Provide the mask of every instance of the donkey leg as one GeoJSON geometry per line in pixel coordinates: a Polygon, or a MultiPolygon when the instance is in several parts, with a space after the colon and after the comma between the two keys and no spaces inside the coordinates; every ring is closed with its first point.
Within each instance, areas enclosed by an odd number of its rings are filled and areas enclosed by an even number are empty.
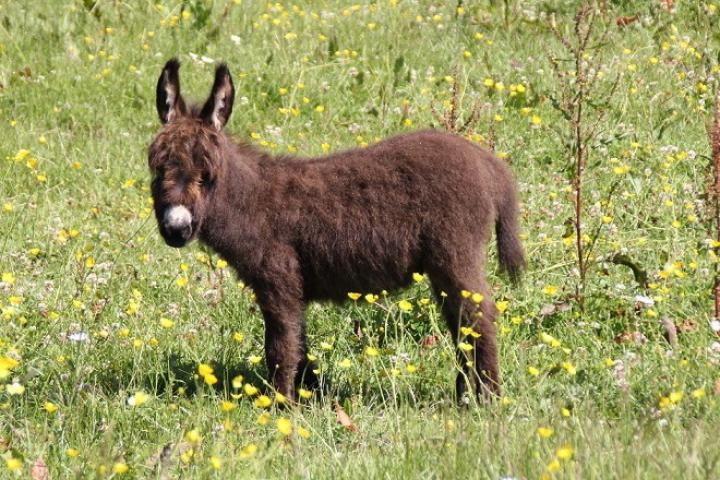
{"type": "Polygon", "coordinates": [[[280,306],[261,307],[265,322],[265,351],[269,380],[277,391],[292,401],[294,400],[294,390],[295,380],[302,357],[302,343],[301,326],[302,318],[301,305],[290,305],[286,303],[280,306]]]}
{"type": "MultiPolygon", "coordinates": [[[[460,329],[463,325],[462,321],[461,302],[456,298],[451,298],[447,291],[453,292],[455,288],[450,288],[450,283],[446,281],[445,276],[441,280],[438,275],[430,276],[436,299],[442,306],[442,311],[450,332],[450,334],[455,346],[457,347],[460,339],[460,329]]],[[[461,404],[468,387],[468,383],[471,379],[467,355],[457,348],[456,359],[460,369],[456,377],[455,387],[456,389],[456,401],[461,404]]]]}
{"type": "Polygon", "coordinates": [[[495,307],[490,297],[480,266],[476,261],[467,263],[456,269],[442,269],[429,273],[438,299],[443,305],[443,313],[456,345],[463,343],[473,347],[468,353],[459,348],[457,355],[462,370],[456,380],[456,388],[459,402],[467,387],[467,378],[475,381],[476,393],[500,394],[497,360],[495,328],[493,322],[495,315],[495,307]],[[473,329],[467,335],[463,333],[463,326],[473,329]],[[464,298],[463,291],[470,292],[469,298],[464,298]],[[472,365],[473,375],[467,377],[472,365]],[[481,298],[472,294],[481,294],[481,298]]]}
{"type": "Polygon", "coordinates": [[[484,278],[481,278],[481,284],[478,291],[483,298],[474,314],[472,329],[481,336],[474,339],[475,372],[479,381],[476,385],[476,394],[488,396],[501,395],[497,353],[496,328],[494,323],[497,312],[494,302],[486,285],[484,278]]]}
{"type": "Polygon", "coordinates": [[[316,367],[315,362],[310,361],[307,356],[307,342],[305,332],[305,326],[303,321],[301,336],[301,357],[295,379],[295,386],[297,387],[304,386],[310,389],[316,389],[319,385],[319,381],[314,371],[316,367]]]}
{"type": "Polygon", "coordinates": [[[267,367],[270,381],[278,392],[287,397],[289,401],[294,401],[294,387],[299,367],[304,356],[303,307],[302,283],[297,260],[290,248],[278,250],[267,254],[263,270],[264,277],[253,285],[265,322],[265,350],[267,367]]]}

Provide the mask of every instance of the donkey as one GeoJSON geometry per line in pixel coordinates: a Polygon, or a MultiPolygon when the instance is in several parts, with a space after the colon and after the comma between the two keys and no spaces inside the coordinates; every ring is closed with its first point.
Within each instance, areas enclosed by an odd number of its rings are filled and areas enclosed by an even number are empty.
{"type": "Polygon", "coordinates": [[[303,312],[308,301],[346,301],[348,292],[376,292],[408,286],[415,271],[427,274],[455,343],[467,335],[463,351],[457,350],[462,371],[457,374],[456,387],[458,401],[462,398],[470,380],[477,393],[500,394],[494,321],[496,313],[484,275],[485,250],[493,225],[496,233],[500,264],[514,282],[526,264],[518,235],[518,205],[513,179],[505,163],[462,137],[435,131],[424,131],[395,136],[368,147],[348,150],[317,158],[273,156],[249,145],[236,143],[222,131],[233,109],[234,85],[226,64],[218,65],[209,99],[202,105],[188,105],[180,93],[179,62],[173,58],[166,63],[157,82],[156,108],[163,126],[148,149],[154,209],[161,236],[169,246],[178,248],[197,238],[225,258],[243,281],[253,288],[264,319],[266,365],[273,387],[292,401],[297,385],[313,385],[317,381],[308,362],[303,312]]]}

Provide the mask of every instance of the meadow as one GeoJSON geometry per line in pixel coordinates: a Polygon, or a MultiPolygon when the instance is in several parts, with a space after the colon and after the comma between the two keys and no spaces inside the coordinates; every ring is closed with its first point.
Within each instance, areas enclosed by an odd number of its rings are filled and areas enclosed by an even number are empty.
{"type": "Polygon", "coordinates": [[[582,244],[587,259],[581,275],[576,256],[573,125],[563,102],[577,87],[576,63],[557,36],[573,39],[577,1],[445,1],[411,0],[284,2],[244,0],[32,1],[0,4],[0,478],[564,478],[720,478],[720,324],[714,317],[712,291],[718,262],[707,125],[711,122],[720,69],[720,2],[598,1],[593,33],[580,65],[597,81],[583,101],[587,152],[582,181],[582,244]],[[499,315],[497,322],[503,396],[494,401],[458,407],[454,397],[455,351],[424,276],[403,293],[351,292],[346,305],[312,304],[306,313],[310,353],[318,362],[323,389],[300,392],[299,406],[287,406],[265,382],[262,319],[249,288],[238,281],[225,261],[197,243],[180,251],[167,247],[158,234],[150,197],[146,147],[160,126],[155,109],[155,85],[163,63],[172,56],[180,58],[184,96],[206,98],[216,62],[227,61],[235,81],[236,101],[227,131],[272,153],[311,155],[372,143],[391,134],[425,128],[457,127],[472,118],[463,134],[506,159],[515,173],[522,204],[521,229],[529,263],[523,282],[514,287],[498,272],[494,245],[487,266],[499,315]]]}

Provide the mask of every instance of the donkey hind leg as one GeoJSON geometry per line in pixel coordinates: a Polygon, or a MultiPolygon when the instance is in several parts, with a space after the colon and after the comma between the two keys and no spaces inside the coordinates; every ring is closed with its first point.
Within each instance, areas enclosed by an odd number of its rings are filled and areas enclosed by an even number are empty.
{"type": "Polygon", "coordinates": [[[269,379],[276,391],[287,397],[290,401],[294,401],[294,387],[302,357],[302,329],[300,324],[302,320],[302,308],[300,304],[294,306],[284,303],[281,308],[261,306],[265,322],[265,353],[269,379]]]}
{"type": "Polygon", "coordinates": [[[463,275],[458,275],[454,272],[438,272],[430,273],[431,281],[437,297],[442,304],[443,313],[456,345],[463,343],[473,347],[468,353],[458,348],[457,358],[461,368],[456,380],[457,399],[461,401],[467,387],[468,379],[474,383],[477,394],[500,395],[500,386],[497,362],[496,337],[494,322],[496,311],[480,267],[470,268],[466,266],[461,271],[467,272],[463,275]],[[462,294],[466,292],[471,293],[466,299],[462,294]],[[463,327],[470,327],[471,331],[463,331],[463,327]],[[472,369],[472,375],[468,374],[472,369]]]}
{"type": "Polygon", "coordinates": [[[302,386],[312,390],[317,388],[319,385],[319,380],[314,371],[317,367],[316,363],[309,360],[307,356],[307,344],[304,321],[301,328],[301,357],[296,375],[294,384],[296,388],[302,386]]]}

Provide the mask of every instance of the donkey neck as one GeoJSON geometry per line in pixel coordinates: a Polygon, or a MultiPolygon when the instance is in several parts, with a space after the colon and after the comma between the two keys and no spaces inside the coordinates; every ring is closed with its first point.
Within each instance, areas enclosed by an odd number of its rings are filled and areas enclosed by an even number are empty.
{"type": "Polygon", "coordinates": [[[258,212],[255,204],[260,186],[259,163],[262,154],[248,146],[236,144],[227,139],[222,152],[222,168],[216,181],[215,191],[207,205],[200,238],[205,243],[233,263],[246,263],[248,257],[257,243],[258,229],[258,212]]]}

